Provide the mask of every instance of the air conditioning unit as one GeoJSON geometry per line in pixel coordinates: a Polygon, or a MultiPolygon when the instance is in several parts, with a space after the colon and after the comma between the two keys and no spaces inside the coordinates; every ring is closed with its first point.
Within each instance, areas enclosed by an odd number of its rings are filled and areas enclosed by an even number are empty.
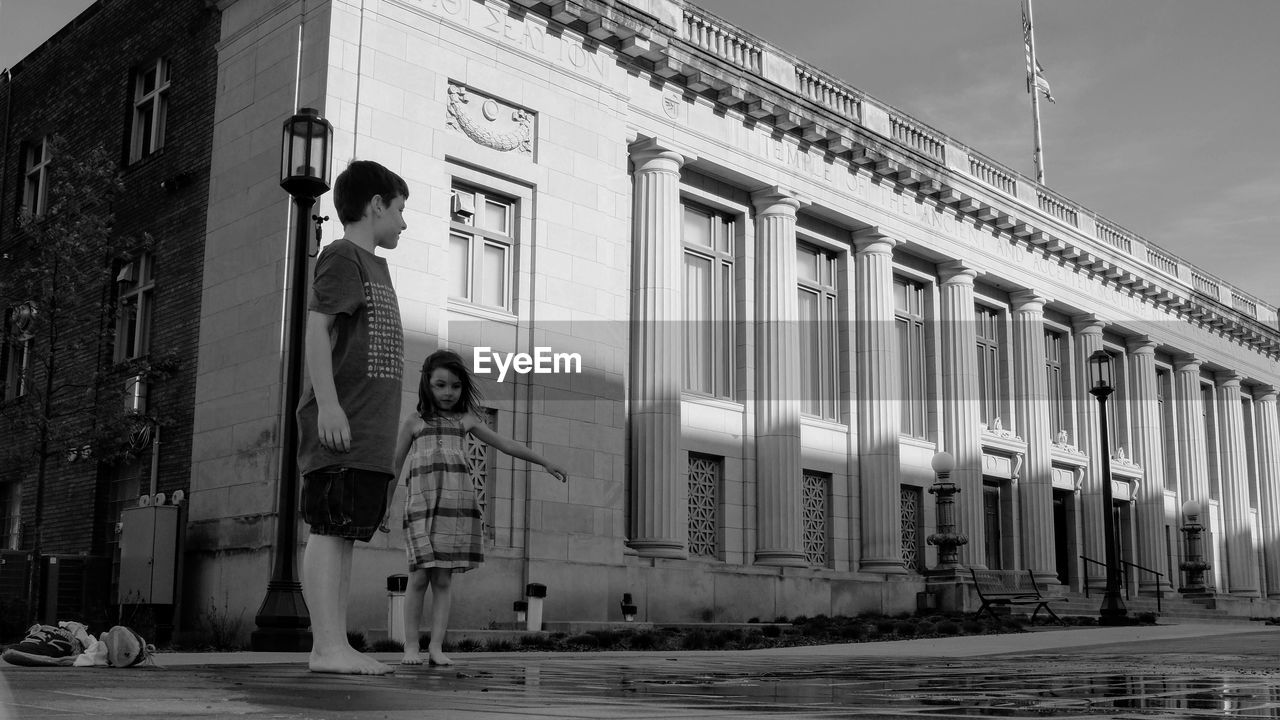
{"type": "Polygon", "coordinates": [[[125,379],[124,390],[124,403],[126,411],[142,414],[147,411],[148,384],[142,376],[138,375],[125,379]]]}
{"type": "Polygon", "coordinates": [[[475,213],[475,205],[474,196],[470,194],[461,195],[455,192],[451,197],[451,214],[461,216],[467,218],[473,217],[475,213]]]}

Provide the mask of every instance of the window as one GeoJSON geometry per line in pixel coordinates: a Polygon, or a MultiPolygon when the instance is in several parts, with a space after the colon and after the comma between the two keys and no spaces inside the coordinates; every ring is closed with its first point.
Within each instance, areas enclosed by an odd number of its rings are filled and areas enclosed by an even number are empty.
{"type": "Polygon", "coordinates": [[[1049,403],[1050,437],[1056,439],[1061,431],[1070,432],[1070,424],[1067,382],[1067,377],[1064,371],[1065,341],[1063,334],[1055,331],[1045,331],[1045,351],[1047,388],[1049,403]]]}
{"type": "Polygon", "coordinates": [[[15,482],[0,484],[0,549],[17,550],[20,546],[21,517],[20,513],[21,493],[21,483],[15,482]]]}
{"type": "Polygon", "coordinates": [[[806,560],[810,566],[826,567],[829,561],[828,547],[829,490],[831,483],[831,474],[805,470],[802,475],[803,515],[803,538],[806,560]]]}
{"type": "Polygon", "coordinates": [[[717,558],[719,551],[719,488],[723,474],[724,457],[707,455],[690,452],[688,458],[688,550],[690,556],[717,558]]]}
{"type": "Polygon", "coordinates": [[[1158,369],[1157,380],[1162,454],[1164,459],[1164,481],[1166,490],[1177,491],[1179,483],[1179,455],[1177,445],[1177,420],[1175,414],[1175,403],[1169,400],[1174,397],[1173,375],[1168,369],[1158,369]]]}
{"type": "Polygon", "coordinates": [[[1218,437],[1216,425],[1217,417],[1214,389],[1212,385],[1201,383],[1202,411],[1203,423],[1205,428],[1206,444],[1209,456],[1208,468],[1209,472],[1209,491],[1211,500],[1221,500],[1222,496],[1220,482],[1217,447],[1218,437]]]}
{"type": "Polygon", "coordinates": [[[4,342],[5,351],[4,356],[4,400],[12,400],[27,394],[33,336],[30,331],[30,323],[34,312],[28,304],[11,307],[6,315],[4,342]]]}
{"type": "Polygon", "coordinates": [[[984,306],[975,306],[975,319],[977,343],[977,363],[980,421],[991,427],[996,419],[1001,417],[1002,396],[1001,385],[1000,338],[1000,317],[998,311],[984,306]]]}
{"type": "Polygon", "coordinates": [[[910,572],[923,573],[925,569],[924,556],[924,546],[923,497],[922,488],[904,485],[900,489],[900,504],[903,566],[910,572]]]}
{"type": "Polygon", "coordinates": [[[170,68],[168,60],[161,58],[151,64],[137,70],[133,80],[133,112],[129,162],[136,162],[149,156],[163,147],[170,80],[170,68]]]}
{"type": "Polygon", "coordinates": [[[154,293],[153,258],[150,253],[142,252],[136,258],[122,265],[116,275],[118,294],[114,361],[119,362],[143,356],[149,352],[151,319],[154,293]]]}
{"type": "Polygon", "coordinates": [[[837,419],[838,383],[838,298],[836,289],[837,259],[835,253],[801,244],[797,248],[798,306],[800,354],[801,396],[801,412],[832,419],[837,419]]]}
{"type": "Polygon", "coordinates": [[[34,217],[43,216],[47,209],[48,177],[48,168],[51,157],[49,137],[45,136],[37,142],[29,144],[25,149],[24,166],[25,181],[23,188],[22,211],[34,217]]]}
{"type": "Polygon", "coordinates": [[[922,285],[910,280],[894,278],[895,314],[902,396],[900,432],[911,437],[927,438],[927,387],[924,320],[925,293],[922,285]]]}
{"type": "Polygon", "coordinates": [[[734,335],[733,326],[734,288],[734,223],[731,217],[700,206],[685,203],[683,214],[684,276],[683,287],[684,323],[685,389],[724,398],[732,397],[734,335]]]}
{"type": "Polygon", "coordinates": [[[513,252],[517,222],[516,201],[475,187],[456,185],[452,189],[450,235],[450,296],[474,304],[512,312],[512,290],[513,252]]]}

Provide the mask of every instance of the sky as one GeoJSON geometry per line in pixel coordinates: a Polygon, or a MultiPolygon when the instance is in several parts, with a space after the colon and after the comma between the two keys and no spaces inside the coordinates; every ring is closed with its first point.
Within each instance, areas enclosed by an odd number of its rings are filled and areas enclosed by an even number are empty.
{"type": "MultiPolygon", "coordinates": [[[[1280,72],[1280,0],[1032,0],[1037,55],[1057,102],[1040,104],[1047,184],[1055,191],[1209,273],[1273,305],[1280,305],[1276,244],[1280,242],[1280,83],[1275,78],[1280,72]]],[[[1032,122],[1022,42],[1020,0],[695,0],[699,5],[1027,177],[1034,178],[1032,122]]],[[[92,0],[0,0],[0,68],[10,67],[90,4],[92,0]]]]}

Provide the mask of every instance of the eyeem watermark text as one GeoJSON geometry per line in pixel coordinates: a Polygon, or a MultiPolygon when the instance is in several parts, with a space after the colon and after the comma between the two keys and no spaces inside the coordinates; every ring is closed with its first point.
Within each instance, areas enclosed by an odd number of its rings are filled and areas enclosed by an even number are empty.
{"type": "Polygon", "coordinates": [[[509,353],[495,352],[489,346],[474,347],[472,368],[476,374],[490,374],[496,366],[498,382],[503,382],[509,370],[520,374],[581,373],[582,361],[579,353],[555,353],[548,347],[535,347],[533,353],[509,353]]]}

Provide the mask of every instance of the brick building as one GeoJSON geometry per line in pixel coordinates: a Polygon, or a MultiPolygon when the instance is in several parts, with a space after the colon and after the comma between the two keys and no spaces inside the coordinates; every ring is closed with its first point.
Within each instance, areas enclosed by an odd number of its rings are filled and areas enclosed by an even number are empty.
{"type": "Polygon", "coordinates": [[[197,339],[212,127],[209,122],[215,90],[219,13],[211,3],[195,0],[158,4],[144,0],[112,0],[95,3],[0,77],[0,247],[6,255],[0,270],[9,281],[17,264],[32,252],[18,219],[25,212],[41,217],[54,201],[49,186],[58,167],[84,158],[98,144],[118,166],[124,190],[113,202],[113,235],[141,241],[115,257],[101,256],[105,280],[92,294],[75,299],[73,314],[60,329],[72,350],[57,359],[54,385],[93,384],[92,392],[55,392],[50,416],[57,416],[41,486],[37,427],[30,412],[43,404],[48,337],[24,338],[15,309],[31,298],[7,297],[1,377],[5,382],[0,417],[0,545],[5,551],[3,596],[9,599],[24,595],[23,570],[40,524],[41,587],[50,582],[43,617],[66,617],[114,603],[121,511],[151,492],[153,438],[160,427],[156,493],[189,492],[197,339]],[[131,418],[120,412],[126,387],[145,399],[131,418]]]}

